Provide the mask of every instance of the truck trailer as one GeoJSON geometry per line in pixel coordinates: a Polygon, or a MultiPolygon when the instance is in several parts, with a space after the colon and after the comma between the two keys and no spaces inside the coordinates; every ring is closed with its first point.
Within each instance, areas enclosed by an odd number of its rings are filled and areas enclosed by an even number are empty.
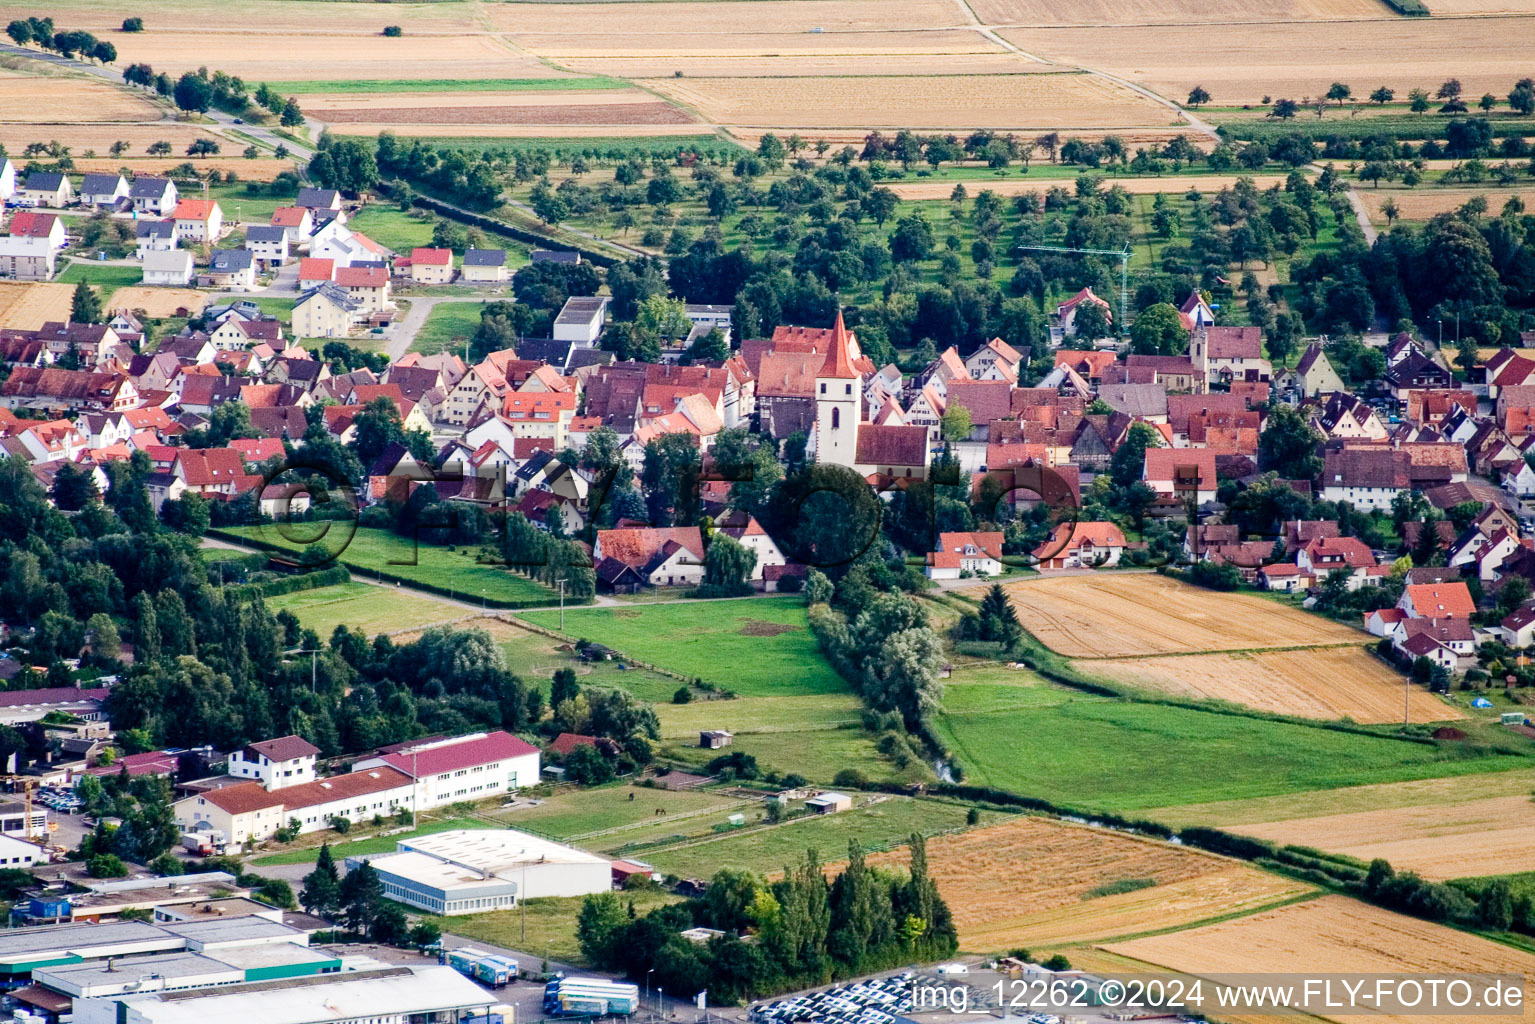
{"type": "Polygon", "coordinates": [[[634,1013],[639,1007],[639,994],[637,986],[631,983],[613,982],[598,978],[570,977],[554,979],[546,985],[543,1004],[544,1012],[552,1016],[602,1016],[634,1013]]]}

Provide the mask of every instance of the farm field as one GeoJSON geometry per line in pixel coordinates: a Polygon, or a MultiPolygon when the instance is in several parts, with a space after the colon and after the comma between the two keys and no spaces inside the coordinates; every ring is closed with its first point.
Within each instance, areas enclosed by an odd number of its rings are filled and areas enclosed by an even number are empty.
{"type": "MultiPolygon", "coordinates": [[[[186,162],[185,151],[194,140],[218,137],[206,127],[153,119],[146,123],[112,122],[94,122],[78,116],[68,121],[56,122],[20,121],[0,122],[0,143],[19,155],[29,143],[57,141],[72,150],[72,159],[94,150],[98,160],[106,153],[108,172],[124,165],[136,166],[150,145],[163,140],[172,146],[173,158],[155,163],[156,167],[170,168],[186,162]],[[130,148],[119,161],[109,159],[110,146],[119,141],[127,142],[130,148]]],[[[222,143],[224,159],[198,160],[199,165],[206,168],[235,166],[242,171],[245,163],[232,144],[225,139],[222,143]],[[231,161],[229,153],[234,153],[236,158],[231,161]]],[[[285,168],[291,168],[291,162],[283,161],[285,168]]]]}
{"type": "MultiPolygon", "coordinates": [[[[599,841],[581,842],[577,838],[593,833],[656,820],[661,810],[669,817],[734,807],[743,802],[716,792],[693,790],[674,791],[626,785],[616,785],[569,793],[546,800],[536,806],[522,806],[529,801],[518,801],[519,807],[490,813],[511,828],[525,828],[564,841],[576,841],[583,846],[591,846],[599,841]]],[[[611,841],[620,843],[626,834],[619,831],[611,841]]]]}
{"type": "Polygon", "coordinates": [[[1535,802],[1526,794],[1491,798],[1446,806],[1438,805],[1373,810],[1238,826],[1232,831],[1285,843],[1314,847],[1367,860],[1384,857],[1398,870],[1413,870],[1433,880],[1509,873],[1527,869],[1535,846],[1535,802]]]}
{"type": "Polygon", "coordinates": [[[1201,24],[1201,45],[1191,53],[1178,45],[1188,31],[1186,24],[1060,28],[1004,28],[998,34],[1026,51],[1056,61],[1119,75],[1181,102],[1193,87],[1202,85],[1219,105],[1259,104],[1264,96],[1300,98],[1323,94],[1332,81],[1345,80],[1360,94],[1384,84],[1403,97],[1412,87],[1424,87],[1432,94],[1440,82],[1453,77],[1461,80],[1468,96],[1489,91],[1501,96],[1528,73],[1528,41],[1535,29],[1535,17],[1447,19],[1395,18],[1352,21],[1298,21],[1286,24],[1280,37],[1271,23],[1201,24]]]}
{"type": "MultiPolygon", "coordinates": [[[[216,169],[223,173],[233,172],[243,180],[269,182],[285,171],[292,171],[295,167],[293,160],[268,157],[247,159],[240,155],[241,144],[233,144],[226,141],[222,143],[224,156],[209,158],[200,156],[196,161],[197,168],[204,173],[216,169]]],[[[188,161],[186,157],[155,158],[126,154],[120,158],[102,157],[88,158],[72,155],[76,173],[113,173],[125,167],[134,175],[163,175],[188,161]]],[[[198,131],[199,136],[209,135],[206,131],[198,131]]]]}
{"type": "MultiPolygon", "coordinates": [[[[871,805],[865,805],[868,796],[854,795],[854,808],[828,816],[812,815],[778,825],[722,835],[687,844],[634,853],[663,871],[685,877],[708,878],[718,867],[726,865],[771,874],[803,861],[807,849],[815,848],[823,862],[834,863],[845,858],[849,840],[856,840],[865,846],[903,844],[913,831],[928,833],[965,826],[966,806],[958,804],[905,797],[880,797],[871,805]]],[[[1002,820],[999,814],[983,811],[982,822],[1002,820]]]]}
{"type": "Polygon", "coordinates": [[[124,308],[132,310],[142,310],[151,317],[166,317],[178,315],[178,309],[193,312],[201,311],[209,302],[211,294],[191,289],[182,289],[135,285],[116,289],[106,304],[110,308],[124,308]]]}
{"type": "Polygon", "coordinates": [[[1211,591],[1151,573],[1060,577],[1015,583],[1006,587],[1023,626],[1046,646],[1069,657],[1104,657],[1209,651],[1225,651],[1364,642],[1364,632],[1253,596],[1211,591]]]}
{"type": "Polygon", "coordinates": [[[1059,703],[977,714],[945,714],[938,719],[938,734],[964,767],[969,781],[1045,798],[1067,805],[1126,811],[1446,776],[1473,775],[1529,767],[1529,761],[1517,755],[1471,751],[1237,715],[1136,702],[1063,698],[1059,703]]]}
{"type": "MultiPolygon", "coordinates": [[[[1116,3],[1109,0],[1078,0],[1068,6],[1044,0],[975,0],[970,4],[977,17],[988,24],[1113,26],[1117,25],[1216,24],[1224,22],[1278,22],[1347,19],[1386,19],[1396,16],[1379,0],[1284,0],[1278,3],[1267,3],[1262,0],[1238,0],[1210,8],[1193,0],[1134,0],[1128,3],[1116,3]]],[[[1486,4],[1490,0],[1463,0],[1470,4],[1486,4]]],[[[1435,14],[1443,4],[1434,3],[1435,14]]],[[[1503,0],[1514,5],[1522,0],[1503,0]]]]}
{"type": "Polygon", "coordinates": [[[397,126],[411,132],[418,125],[461,125],[469,133],[475,125],[527,125],[556,127],[573,124],[596,125],[681,124],[694,120],[680,110],[637,88],[600,91],[563,91],[455,93],[448,97],[441,93],[323,94],[306,97],[305,111],[346,132],[357,124],[397,126]]]}
{"type": "MultiPolygon", "coordinates": [[[[831,730],[817,730],[808,735],[802,732],[763,732],[739,734],[734,740],[730,752],[738,751],[753,756],[762,772],[775,771],[781,774],[797,773],[815,784],[831,785],[838,773],[847,768],[856,768],[876,782],[910,782],[931,778],[930,770],[919,764],[904,772],[898,772],[894,764],[882,756],[877,747],[875,734],[859,727],[843,727],[831,730]]],[[[666,755],[689,770],[700,770],[723,752],[698,748],[694,737],[692,741],[664,747],[666,755]]]]}
{"type": "MultiPolygon", "coordinates": [[[[1313,891],[1312,887],[1193,849],[1042,817],[1020,817],[993,826],[930,839],[927,845],[929,871],[954,914],[962,948],[972,952],[998,952],[1024,945],[1092,940],[1184,924],[1270,904],[1313,891]]],[[[872,855],[869,863],[905,867],[904,850],[872,855]]]]}
{"type": "Polygon", "coordinates": [[[960,124],[1000,129],[1134,126],[1177,122],[1177,116],[1132,91],[1099,77],[1075,74],[1018,74],[997,76],[962,76],[655,79],[648,85],[699,112],[704,118],[719,124],[808,129],[850,127],[934,129],[960,124]]]}
{"type": "MultiPolygon", "coordinates": [[[[727,688],[744,697],[842,693],[847,686],[824,660],[809,629],[803,599],[795,596],[646,605],[566,611],[566,635],[588,638],[638,660],[727,688]]],[[[527,612],[520,616],[547,628],[558,628],[558,612],[527,612]]]]}
{"type": "MultiPolygon", "coordinates": [[[[808,696],[746,697],[729,700],[696,699],[688,704],[662,704],[655,707],[664,740],[696,740],[700,730],[725,729],[735,734],[825,731],[859,723],[863,704],[852,694],[829,693],[808,696]]],[[[815,743],[814,737],[804,737],[807,744],[815,743]]]]}
{"type": "MultiPolygon", "coordinates": [[[[1200,975],[1220,973],[1274,973],[1314,971],[1322,963],[1332,972],[1432,975],[1470,970],[1524,974],[1527,993],[1533,991],[1529,979],[1535,972],[1535,955],[1423,920],[1401,915],[1341,896],[1325,897],[1202,928],[1105,945],[1107,951],[1170,969],[1200,975]]],[[[1463,1017],[1426,1015],[1337,1017],[1341,1020],[1367,1020],[1406,1024],[1452,1024],[1463,1017]]]]}
{"type": "Polygon", "coordinates": [[[427,624],[463,618],[463,609],[410,592],[358,582],[340,584],[265,598],[273,612],[284,609],[294,612],[303,626],[313,629],[323,640],[329,637],[337,625],[343,624],[361,630],[369,636],[409,629],[418,629],[427,624]]]}
{"type": "Polygon", "coordinates": [[[1243,826],[1330,815],[1401,808],[1409,811],[1423,805],[1446,807],[1497,797],[1529,794],[1535,790],[1535,768],[1492,773],[1340,788],[1322,792],[1302,793],[1159,808],[1146,812],[1155,820],[1180,828],[1194,823],[1238,830],[1243,826]]]}
{"type": "MultiPolygon", "coordinates": [[[[1238,175],[1195,175],[1165,175],[1153,177],[1126,177],[1115,175],[1104,179],[1104,187],[1120,187],[1132,194],[1168,193],[1182,195],[1192,188],[1208,194],[1234,186],[1238,180],[1238,175]]],[[[1031,173],[1025,177],[975,181],[975,190],[989,189],[1000,197],[1042,192],[1054,183],[1043,180],[1053,175],[1031,173]]],[[[953,179],[892,182],[887,186],[902,200],[948,200],[953,188],[953,179]]],[[[1285,184],[1286,176],[1274,174],[1246,175],[1260,191],[1285,184]]],[[[1070,171],[1072,179],[1080,172],[1080,168],[1061,169],[1070,171]]],[[[1038,167],[1039,171],[1049,171],[1048,167],[1038,167]]]]}
{"type": "Polygon", "coordinates": [[[72,286],[55,283],[25,283],[0,281],[0,327],[37,331],[47,321],[64,321],[69,318],[73,291],[72,286]]]}
{"type": "MultiPolygon", "coordinates": [[[[691,46],[694,35],[750,36],[780,34],[796,38],[815,34],[827,37],[825,47],[850,52],[852,47],[837,45],[835,41],[847,33],[886,32],[899,36],[916,27],[923,32],[964,24],[956,8],[942,0],[893,0],[887,3],[871,3],[866,0],[745,0],[704,0],[700,2],[655,1],[603,3],[601,18],[603,31],[582,44],[587,47],[612,46],[677,53],[691,46]]],[[[509,33],[535,52],[552,56],[564,53],[541,41],[545,38],[573,35],[572,29],[590,21],[593,9],[586,3],[550,3],[493,6],[487,11],[492,27],[509,33]]],[[[805,45],[823,40],[810,39],[805,45]]]]}
{"type": "Polygon", "coordinates": [[[1346,718],[1365,723],[1400,722],[1406,700],[1412,722],[1431,722],[1464,718],[1465,714],[1418,684],[1404,687],[1405,677],[1361,647],[1331,647],[1311,649],[1227,654],[1205,654],[1083,662],[1079,666],[1087,675],[1186,697],[1228,701],[1272,713],[1322,719],[1346,718]]]}
{"type": "Polygon", "coordinates": [[[425,544],[378,529],[358,528],[354,534],[342,524],[286,524],[282,533],[276,526],[229,527],[229,533],[275,545],[280,549],[296,553],[318,542],[337,554],[337,561],[361,573],[380,571],[411,581],[444,588],[452,586],[459,600],[473,602],[483,594],[491,600],[506,602],[544,602],[558,599],[557,594],[538,583],[500,566],[478,564],[470,552],[425,544]],[[327,525],[343,527],[329,532],[322,532],[327,525]]]}
{"type": "Polygon", "coordinates": [[[139,122],[160,120],[162,110],[147,99],[99,80],[71,73],[36,74],[0,68],[0,121],[11,122],[44,123],[81,121],[102,122],[139,122]]]}
{"type": "Polygon", "coordinates": [[[669,701],[680,683],[676,679],[643,669],[625,666],[618,662],[582,662],[569,650],[560,650],[569,645],[497,617],[478,619],[476,626],[487,630],[497,642],[510,669],[529,683],[538,683],[548,690],[548,681],[559,668],[569,668],[576,672],[581,685],[623,689],[648,702],[669,701]]]}
{"type": "Polygon", "coordinates": [[[1535,204],[1535,189],[1513,189],[1493,187],[1478,189],[1437,189],[1419,190],[1397,189],[1377,189],[1361,187],[1357,190],[1374,224],[1386,225],[1387,219],[1380,210],[1387,199],[1394,201],[1399,211],[1397,219],[1401,221],[1425,221],[1438,214],[1456,211],[1471,199],[1478,196],[1486,200],[1490,212],[1496,215],[1510,198],[1517,197],[1529,207],[1535,204]]]}
{"type": "MultiPolygon", "coordinates": [[[[445,917],[420,915],[421,919],[435,924],[444,932],[510,948],[529,950],[549,959],[581,966],[587,965],[577,939],[577,921],[584,897],[530,899],[515,912],[502,911],[476,915],[445,917]]],[[[638,915],[642,916],[652,909],[682,901],[683,897],[664,889],[641,889],[622,893],[626,906],[632,902],[638,915]]]]}

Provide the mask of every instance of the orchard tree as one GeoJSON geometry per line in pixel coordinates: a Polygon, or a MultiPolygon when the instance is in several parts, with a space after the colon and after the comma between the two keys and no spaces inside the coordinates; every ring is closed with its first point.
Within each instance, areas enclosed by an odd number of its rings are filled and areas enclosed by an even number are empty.
{"type": "Polygon", "coordinates": [[[1326,98],[1335,102],[1341,107],[1343,103],[1352,97],[1351,87],[1345,83],[1339,82],[1333,82],[1330,86],[1326,94],[1326,98]]]}
{"type": "Polygon", "coordinates": [[[1369,99],[1378,105],[1383,105],[1394,100],[1394,91],[1388,87],[1383,85],[1370,92],[1369,99]]]}
{"type": "Polygon", "coordinates": [[[1197,108],[1210,102],[1212,97],[1208,91],[1201,85],[1193,88],[1188,95],[1187,105],[1197,108]]]}

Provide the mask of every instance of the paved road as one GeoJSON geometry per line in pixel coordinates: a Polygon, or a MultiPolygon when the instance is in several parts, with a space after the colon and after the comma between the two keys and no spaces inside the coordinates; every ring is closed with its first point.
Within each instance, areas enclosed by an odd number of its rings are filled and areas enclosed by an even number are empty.
{"type": "Polygon", "coordinates": [[[1370,219],[1368,212],[1355,188],[1351,185],[1347,190],[1347,197],[1354,211],[1356,219],[1364,235],[1367,244],[1373,246],[1378,236],[1378,232],[1370,219]]]}
{"type": "MultiPolygon", "coordinates": [[[[83,72],[119,85],[127,86],[120,71],[109,66],[95,64],[7,42],[0,44],[0,53],[23,57],[60,67],[83,72]]],[[[290,154],[303,162],[314,156],[314,150],[299,143],[283,138],[268,128],[247,123],[236,124],[235,116],[216,110],[210,110],[206,116],[223,128],[237,130],[270,147],[285,146],[290,154]]],[[[308,127],[316,133],[321,127],[318,122],[308,120],[308,127]]]]}

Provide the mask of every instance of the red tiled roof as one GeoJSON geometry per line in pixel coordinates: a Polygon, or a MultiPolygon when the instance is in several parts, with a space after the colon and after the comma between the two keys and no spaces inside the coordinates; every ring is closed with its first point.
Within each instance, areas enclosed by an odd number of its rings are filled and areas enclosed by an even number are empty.
{"type": "Polygon", "coordinates": [[[858,426],[855,462],[860,465],[915,467],[927,465],[927,428],[922,426],[877,425],[865,423],[858,426]]]}
{"type": "Polygon", "coordinates": [[[297,735],[290,735],[248,744],[246,749],[266,757],[269,761],[280,762],[319,755],[320,749],[297,735]]]}
{"type": "Polygon", "coordinates": [[[700,529],[696,527],[657,528],[653,527],[623,527],[617,529],[597,531],[597,545],[604,558],[614,558],[636,569],[643,569],[669,542],[677,544],[701,561],[706,553],[700,529]]]}
{"type": "Polygon", "coordinates": [[[300,260],[299,280],[304,281],[315,280],[324,281],[333,280],[335,274],[334,259],[325,258],[305,257],[300,260]]]}
{"type": "Polygon", "coordinates": [[[389,765],[408,775],[418,778],[538,753],[538,748],[504,731],[497,731],[482,736],[468,737],[412,754],[409,750],[388,754],[382,759],[389,765]]]}
{"type": "Polygon", "coordinates": [[[308,209],[303,207],[279,207],[274,212],[270,222],[271,226],[294,227],[300,227],[305,217],[309,216],[312,220],[312,215],[308,209]]]}
{"type": "Polygon", "coordinates": [[[206,221],[210,219],[217,204],[215,200],[187,199],[181,199],[172,214],[170,219],[177,220],[185,220],[206,221]]]}
{"type": "Polygon", "coordinates": [[[13,215],[10,227],[10,235],[18,237],[48,238],[58,218],[55,214],[30,211],[20,211],[13,215]]]}
{"type": "Polygon", "coordinates": [[[349,266],[336,269],[334,280],[336,284],[345,287],[376,288],[389,284],[389,273],[384,267],[361,267],[349,266]]]}
{"type": "Polygon", "coordinates": [[[452,264],[452,250],[444,248],[413,248],[410,257],[412,265],[425,265],[446,266],[452,264]]]}
{"type": "Polygon", "coordinates": [[[597,737],[565,732],[559,734],[551,744],[550,748],[551,752],[563,758],[577,747],[586,745],[597,746],[597,737]]]}
{"type": "Polygon", "coordinates": [[[1420,617],[1461,617],[1468,618],[1475,613],[1475,606],[1465,582],[1456,581],[1436,584],[1410,584],[1404,588],[1404,598],[1410,599],[1414,609],[1420,617]]]}

